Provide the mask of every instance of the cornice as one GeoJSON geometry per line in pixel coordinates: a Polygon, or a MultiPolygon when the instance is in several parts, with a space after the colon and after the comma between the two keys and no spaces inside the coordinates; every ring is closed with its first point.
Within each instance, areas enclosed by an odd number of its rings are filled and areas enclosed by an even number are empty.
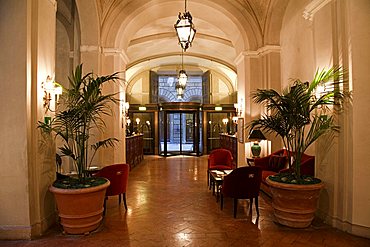
{"type": "Polygon", "coordinates": [[[101,48],[100,46],[92,45],[81,45],[80,47],[80,51],[83,52],[101,52],[101,48]]]}
{"type": "Polygon", "coordinates": [[[102,49],[102,53],[106,56],[110,56],[119,55],[120,57],[124,62],[126,65],[130,61],[128,56],[126,54],[123,49],[108,47],[106,47],[102,49]]]}
{"type": "Polygon", "coordinates": [[[327,4],[331,2],[333,0],[314,0],[308,4],[305,8],[303,13],[303,17],[307,20],[308,20],[312,21],[315,14],[317,12],[321,9],[327,4]]]}
{"type": "Polygon", "coordinates": [[[255,51],[244,51],[239,54],[234,61],[235,64],[239,64],[244,58],[244,57],[257,58],[270,53],[280,53],[281,47],[277,45],[265,45],[267,46],[262,47],[255,51]]]}

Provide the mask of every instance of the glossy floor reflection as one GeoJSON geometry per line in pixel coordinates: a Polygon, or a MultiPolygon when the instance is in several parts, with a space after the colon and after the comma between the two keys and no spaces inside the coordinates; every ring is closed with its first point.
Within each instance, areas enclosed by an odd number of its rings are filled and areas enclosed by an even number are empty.
{"type": "Polygon", "coordinates": [[[54,227],[43,237],[30,241],[0,241],[0,246],[127,246],[259,246],[303,246],[307,247],[320,246],[344,246],[359,247],[370,246],[370,240],[358,237],[339,231],[319,222],[314,222],[313,226],[303,230],[296,230],[281,226],[275,223],[269,197],[261,193],[260,199],[260,217],[256,218],[255,208],[249,216],[248,203],[244,201],[239,202],[237,219],[233,219],[232,206],[232,200],[226,198],[223,211],[220,210],[220,206],[216,199],[208,189],[206,177],[207,156],[201,157],[187,157],[183,156],[164,158],[153,156],[146,156],[144,161],[132,170],[129,179],[129,188],[127,195],[128,211],[126,212],[123,205],[118,206],[118,197],[111,197],[107,203],[107,213],[101,228],[87,236],[64,236],[58,226],[54,227]]]}

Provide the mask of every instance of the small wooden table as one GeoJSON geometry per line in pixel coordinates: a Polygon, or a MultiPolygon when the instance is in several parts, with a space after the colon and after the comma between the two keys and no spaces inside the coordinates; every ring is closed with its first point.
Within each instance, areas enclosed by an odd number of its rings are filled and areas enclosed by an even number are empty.
{"type": "Polygon", "coordinates": [[[218,202],[219,197],[220,193],[220,189],[223,182],[224,177],[228,175],[228,174],[232,172],[232,170],[209,170],[210,183],[210,187],[214,196],[216,192],[216,201],[218,202]]]}

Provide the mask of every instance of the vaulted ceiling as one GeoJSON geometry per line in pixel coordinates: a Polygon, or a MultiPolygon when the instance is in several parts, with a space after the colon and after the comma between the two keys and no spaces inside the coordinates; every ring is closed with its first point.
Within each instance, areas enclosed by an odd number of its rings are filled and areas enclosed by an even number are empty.
{"type": "MultiPolygon", "coordinates": [[[[186,52],[186,63],[197,66],[199,62],[210,61],[224,66],[235,71],[236,67],[235,60],[242,51],[255,51],[266,45],[279,45],[279,32],[274,31],[280,29],[282,19],[288,0],[187,0],[187,9],[192,15],[197,32],[192,46],[186,52]]],[[[179,12],[184,12],[185,0],[95,0],[100,27],[100,39],[103,47],[112,47],[122,50],[125,55],[128,68],[151,60],[151,66],[159,66],[178,63],[181,49],[178,44],[174,26],[179,12]]]]}

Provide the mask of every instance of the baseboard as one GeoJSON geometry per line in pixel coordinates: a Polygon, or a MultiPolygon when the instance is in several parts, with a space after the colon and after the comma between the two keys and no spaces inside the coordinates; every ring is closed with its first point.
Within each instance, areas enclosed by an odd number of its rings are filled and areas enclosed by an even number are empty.
{"type": "Polygon", "coordinates": [[[12,225],[6,225],[0,226],[0,239],[5,240],[30,240],[33,238],[41,236],[46,230],[56,222],[56,214],[54,213],[30,226],[12,225]]]}
{"type": "Polygon", "coordinates": [[[29,239],[31,239],[31,226],[11,225],[2,225],[4,226],[0,226],[0,239],[7,240],[29,239]]]}
{"type": "Polygon", "coordinates": [[[322,211],[318,210],[317,215],[320,218],[327,224],[342,231],[347,232],[354,235],[367,238],[370,238],[370,227],[368,226],[363,226],[351,223],[352,222],[344,221],[336,217],[324,214],[322,211]]]}

